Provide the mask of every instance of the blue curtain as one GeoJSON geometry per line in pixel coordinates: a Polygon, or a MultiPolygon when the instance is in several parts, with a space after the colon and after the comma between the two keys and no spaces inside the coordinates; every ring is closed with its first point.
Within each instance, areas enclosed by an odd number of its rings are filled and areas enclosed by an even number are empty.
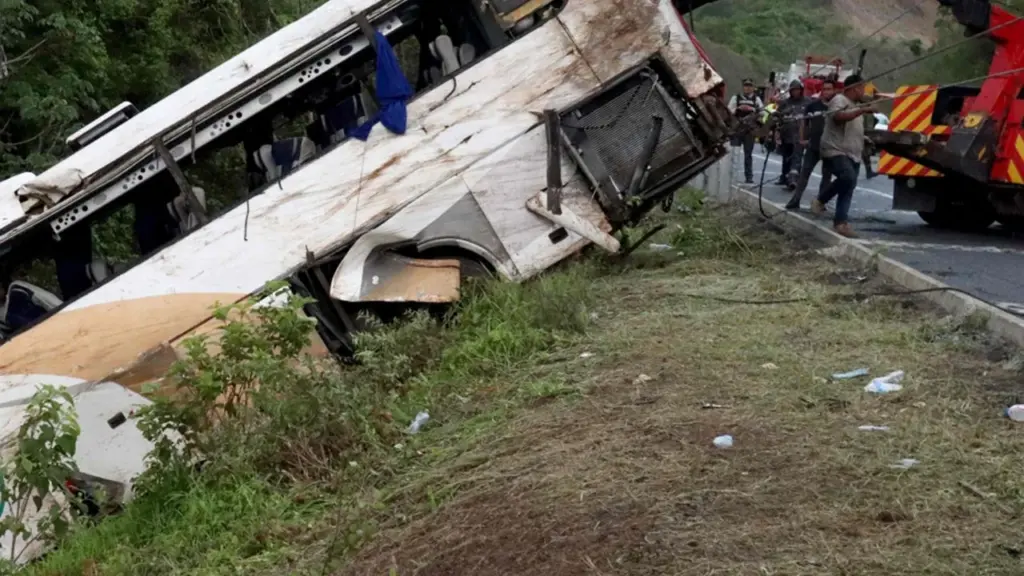
{"type": "Polygon", "coordinates": [[[398,134],[405,134],[407,127],[407,116],[406,103],[413,94],[413,89],[405,77],[394,51],[383,34],[377,31],[376,36],[376,94],[381,110],[366,122],[352,131],[351,136],[366,142],[374,125],[380,123],[391,132],[398,134]]]}

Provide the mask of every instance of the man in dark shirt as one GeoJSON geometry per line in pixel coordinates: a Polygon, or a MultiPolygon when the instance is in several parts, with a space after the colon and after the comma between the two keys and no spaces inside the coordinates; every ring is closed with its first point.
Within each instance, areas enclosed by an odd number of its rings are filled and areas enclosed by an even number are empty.
{"type": "MultiPolygon", "coordinates": [[[[821,159],[820,146],[825,124],[825,119],[823,115],[828,110],[828,103],[835,94],[835,82],[827,79],[823,84],[819,98],[812,101],[806,108],[807,119],[800,125],[800,140],[804,148],[804,153],[799,180],[792,197],[785,207],[790,210],[799,210],[801,199],[815,168],[821,159]]],[[[823,164],[819,191],[824,190],[832,178],[823,164]]]]}
{"type": "Polygon", "coordinates": [[[789,87],[789,97],[781,103],[778,112],[781,121],[780,130],[780,152],[783,157],[782,170],[777,184],[795,190],[800,172],[802,155],[803,154],[799,139],[799,128],[802,121],[791,118],[802,116],[806,107],[811,101],[805,96],[803,84],[798,80],[793,80],[789,87]]]}

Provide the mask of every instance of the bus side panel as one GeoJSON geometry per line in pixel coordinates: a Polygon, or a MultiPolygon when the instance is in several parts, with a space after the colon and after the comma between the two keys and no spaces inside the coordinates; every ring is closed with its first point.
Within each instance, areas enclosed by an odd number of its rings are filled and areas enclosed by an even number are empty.
{"type": "MultiPolygon", "coordinates": [[[[518,281],[528,279],[587,245],[589,241],[572,232],[555,242],[550,236],[560,226],[525,209],[526,201],[546,188],[547,142],[545,129],[541,126],[470,168],[463,176],[469,185],[477,202],[514,265],[515,275],[508,278],[518,281]]],[[[579,214],[607,233],[611,228],[606,217],[573,163],[566,155],[562,155],[562,202],[565,210],[579,214]]]]}
{"type": "MultiPolygon", "coordinates": [[[[421,196],[482,158],[536,126],[539,120],[532,111],[565,107],[595,89],[598,84],[559,23],[554,20],[460,74],[454,95],[450,84],[441,85],[409,105],[409,132],[398,137],[377,126],[367,143],[350,140],[249,200],[248,239],[245,238],[246,206],[240,206],[81,299],[53,317],[0,347],[0,369],[9,374],[56,373],[93,380],[134,363],[145,351],[176,338],[208,320],[213,304],[234,302],[260,289],[268,281],[285,276],[305,263],[307,250],[319,255],[348,244],[421,196]]],[[[570,2],[566,12],[586,3],[570,2]]]]}

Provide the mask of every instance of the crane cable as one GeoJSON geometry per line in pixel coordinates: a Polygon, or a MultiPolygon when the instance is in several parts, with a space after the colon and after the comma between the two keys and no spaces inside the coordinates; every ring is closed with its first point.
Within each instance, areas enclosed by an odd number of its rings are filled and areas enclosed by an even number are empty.
{"type": "MultiPolygon", "coordinates": [[[[925,0],[918,0],[918,1],[890,20],[854,44],[841,50],[836,57],[830,60],[830,62],[840,58],[840,57],[848,54],[855,49],[859,47],[869,40],[901,19],[912,11],[918,8],[925,0]]],[[[822,64],[818,67],[810,72],[812,76],[816,73],[828,67],[830,64],[822,64]]]]}
{"type": "MultiPolygon", "coordinates": [[[[1022,20],[1024,16],[1017,16],[1003,23],[985,29],[954,43],[884,71],[861,81],[863,84],[909,67],[928,59],[939,55],[1022,20]]],[[[1019,68],[1011,70],[938,86],[917,92],[899,95],[902,98],[935,91],[944,88],[958,86],[988,79],[1023,72],[1024,68],[1019,68]]],[[[766,152],[758,188],[758,202],[761,215],[769,220],[775,217],[767,215],[763,207],[763,191],[766,168],[769,154],[766,152]]],[[[909,8],[864,38],[857,44],[844,50],[843,55],[897,21],[910,11],[909,8]]],[[[801,115],[788,118],[790,120],[801,120],[807,118],[827,116],[833,113],[824,113],[811,115],[801,115]]],[[[881,102],[894,100],[896,96],[877,98],[874,102],[881,102]]]]}
{"type": "MultiPolygon", "coordinates": [[[[959,86],[998,77],[1011,75],[1024,72],[1024,66],[1002,72],[989,74],[956,82],[933,86],[919,91],[884,97],[874,100],[871,104],[930,93],[946,88],[959,86]]],[[[763,192],[765,176],[769,155],[766,153],[763,161],[758,189],[758,206],[761,216],[770,221],[784,212],[780,212],[769,216],[763,208],[763,192]]],[[[782,122],[802,121],[806,119],[823,118],[842,112],[849,111],[850,109],[828,111],[819,113],[803,114],[788,116],[779,116],[782,122]]]]}
{"type": "MultiPolygon", "coordinates": [[[[917,8],[922,4],[924,0],[918,0],[916,3],[906,9],[866,36],[862,38],[856,43],[840,51],[838,55],[829,61],[835,60],[847,54],[901,19],[913,10],[917,8]]],[[[765,211],[763,207],[763,192],[766,169],[770,153],[765,146],[764,155],[764,160],[762,164],[760,177],[758,185],[758,204],[761,215],[770,221],[775,216],[769,216],[765,211]]],[[[818,69],[814,70],[815,73],[828,65],[820,65],[818,69]]]]}
{"type": "MultiPolygon", "coordinates": [[[[918,91],[895,95],[889,95],[875,99],[870,104],[894,100],[898,98],[905,98],[935,92],[947,88],[961,86],[994,78],[1002,77],[1020,73],[1024,73],[1024,67],[1020,67],[1009,70],[985,75],[940,85],[935,85],[918,91]]],[[[818,113],[793,115],[780,117],[784,121],[793,121],[806,119],[827,117],[831,115],[851,110],[849,109],[830,111],[818,113]]]]}
{"type": "Polygon", "coordinates": [[[864,83],[874,80],[919,63],[929,58],[939,55],[957,47],[977,39],[982,36],[987,35],[995,31],[1020,21],[1024,18],[1024,16],[1018,16],[1001,24],[988,28],[952,44],[941,48],[919,57],[863,80],[864,83]]]}
{"type": "MultiPolygon", "coordinates": [[[[928,293],[958,293],[979,301],[995,309],[1017,316],[1018,314],[990,300],[969,291],[949,286],[923,289],[888,291],[850,295],[850,297],[905,296],[921,295],[928,293]]],[[[940,54],[1021,20],[1024,16],[1018,16],[1013,19],[982,31],[950,45],[861,81],[865,83],[908,67],[940,54]]],[[[998,77],[1024,72],[1024,67],[988,74],[974,78],[932,87],[920,91],[875,99],[872,103],[887,101],[934,92],[944,88],[959,86],[998,77]]],[[[795,303],[806,299],[766,300],[758,300],[729,299],[697,294],[687,294],[688,297],[737,304],[756,304],[767,305],[795,303]]],[[[761,169],[760,180],[758,184],[758,207],[761,215],[767,222],[789,211],[781,210],[773,215],[767,215],[763,205],[763,191],[767,165],[770,154],[766,150],[761,169]]],[[[807,114],[784,118],[791,120],[800,120],[808,118],[824,117],[843,111],[838,111],[807,115],[807,114]]],[[[909,9],[862,40],[865,41],[908,13],[909,9]]],[[[843,52],[844,55],[858,45],[854,45],[843,52]]]]}

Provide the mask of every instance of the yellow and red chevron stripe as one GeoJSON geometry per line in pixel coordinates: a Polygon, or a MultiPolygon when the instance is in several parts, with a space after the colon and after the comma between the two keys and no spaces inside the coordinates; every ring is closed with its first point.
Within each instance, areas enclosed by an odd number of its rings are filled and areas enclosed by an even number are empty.
{"type": "Polygon", "coordinates": [[[1007,156],[1004,174],[998,174],[998,168],[999,164],[997,164],[997,169],[993,171],[993,177],[996,179],[1019,185],[1024,184],[1024,137],[1019,133],[1015,136],[1014,143],[1014,149],[1007,156]]]}
{"type": "MultiPolygon", "coordinates": [[[[890,116],[889,131],[907,131],[920,132],[928,135],[948,133],[951,127],[944,125],[934,125],[931,120],[936,101],[938,85],[911,85],[901,87],[897,90],[893,111],[890,116]]],[[[883,152],[880,157],[878,173],[894,176],[905,176],[926,177],[941,176],[941,173],[927,168],[908,159],[883,152]]]]}

